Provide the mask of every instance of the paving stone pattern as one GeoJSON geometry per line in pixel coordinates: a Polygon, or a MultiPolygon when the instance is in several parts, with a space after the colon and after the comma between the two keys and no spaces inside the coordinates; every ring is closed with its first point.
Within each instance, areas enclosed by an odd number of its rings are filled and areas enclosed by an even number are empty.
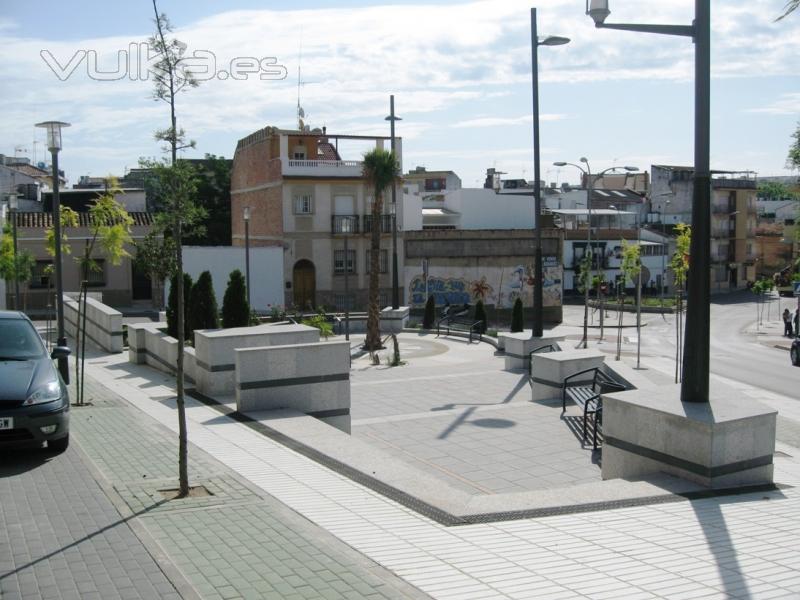
{"type": "Polygon", "coordinates": [[[45,450],[9,451],[0,458],[0,598],[7,600],[30,598],[86,600],[180,598],[174,587],[102,490],[81,458],[77,449],[72,447],[63,454],[54,456],[45,450]]]}
{"type": "Polygon", "coordinates": [[[190,445],[190,484],[205,486],[212,496],[165,501],[159,490],[177,486],[177,440],[172,432],[118,398],[87,376],[87,384],[92,396],[111,398],[111,403],[76,411],[75,427],[78,438],[92,459],[131,511],[141,513],[140,521],[184,577],[203,598],[253,598],[298,599],[302,598],[351,599],[428,598],[418,590],[251,485],[206,453],[190,445]]]}

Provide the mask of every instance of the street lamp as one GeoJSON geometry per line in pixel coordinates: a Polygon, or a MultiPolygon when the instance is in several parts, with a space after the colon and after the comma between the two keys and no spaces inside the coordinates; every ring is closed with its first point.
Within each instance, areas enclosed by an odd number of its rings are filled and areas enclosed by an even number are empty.
{"type": "MultiPolygon", "coordinates": [[[[631,166],[617,167],[610,167],[593,176],[591,170],[589,162],[587,158],[581,156],[580,161],[586,165],[585,169],[579,165],[574,163],[559,161],[553,163],[554,166],[562,167],[567,165],[572,166],[580,170],[587,177],[587,209],[588,213],[587,230],[587,253],[593,263],[591,244],[592,191],[593,192],[594,179],[600,177],[606,173],[622,169],[630,172],[634,172],[640,170],[636,167],[631,166]]],[[[592,266],[590,262],[585,287],[585,299],[583,333],[583,337],[578,347],[588,348],[588,319],[589,289],[591,285],[591,278],[592,266]]]]}
{"type": "MultiPolygon", "coordinates": [[[[55,244],[55,265],[57,321],[57,345],[63,347],[67,345],[64,326],[63,297],[63,289],[61,247],[62,241],[60,215],[59,183],[58,162],[58,154],[62,147],[61,128],[70,127],[69,123],[57,121],[48,121],[35,124],[38,127],[46,128],[47,133],[47,145],[51,153],[52,165],[53,204],[52,209],[55,244]]],[[[65,383],[69,384],[69,376],[67,358],[62,356],[58,361],[58,368],[65,383]]]]}
{"type": "Polygon", "coordinates": [[[692,216],[691,258],[692,264],[688,274],[688,302],[683,362],[685,376],[681,384],[681,401],[707,403],[709,398],[710,336],[710,203],[711,196],[710,155],[710,0],[695,0],[695,17],[692,25],[606,24],[605,20],[610,13],[607,0],[586,0],[586,12],[594,21],[596,27],[668,35],[692,37],[695,47],[695,116],[694,149],[694,186],[692,216]]]}
{"type": "Polygon", "coordinates": [[[342,218],[340,226],[341,227],[341,231],[344,235],[344,260],[345,312],[345,338],[348,342],[350,340],[349,333],[349,307],[350,303],[349,292],[349,252],[348,241],[351,230],[352,217],[348,216],[342,218]]]}
{"type": "Polygon", "coordinates": [[[539,112],[538,65],[538,47],[562,45],[569,43],[569,38],[557,36],[549,36],[539,37],[537,26],[537,8],[531,8],[531,41],[532,63],[533,131],[534,161],[534,205],[535,219],[534,296],[533,300],[534,308],[533,315],[532,338],[543,337],[543,286],[544,282],[542,258],[542,227],[540,169],[539,112]]]}
{"type": "MultiPolygon", "coordinates": [[[[396,187],[397,183],[393,177],[391,190],[392,210],[392,309],[399,309],[399,284],[398,267],[397,244],[396,202],[396,187]]],[[[390,95],[390,115],[384,119],[390,122],[390,137],[391,151],[394,158],[395,155],[395,122],[403,119],[394,115],[394,95],[390,95]]]]}
{"type": "Polygon", "coordinates": [[[250,206],[245,206],[243,212],[243,216],[245,227],[245,249],[246,271],[246,283],[247,301],[249,309],[252,311],[251,298],[250,262],[249,257],[249,232],[250,210],[250,206]]]}
{"type": "Polygon", "coordinates": [[[15,310],[20,311],[19,294],[19,264],[17,238],[17,231],[16,214],[18,206],[18,200],[16,192],[8,195],[9,212],[12,225],[13,248],[14,264],[14,275],[15,285],[14,306],[15,310]]]}

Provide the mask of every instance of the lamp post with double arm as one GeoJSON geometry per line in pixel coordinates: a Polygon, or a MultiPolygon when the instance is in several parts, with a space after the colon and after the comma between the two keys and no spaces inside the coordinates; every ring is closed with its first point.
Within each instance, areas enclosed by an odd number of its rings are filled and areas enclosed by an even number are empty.
{"type": "Polygon", "coordinates": [[[601,177],[606,173],[623,169],[630,172],[638,171],[637,167],[630,166],[618,167],[610,167],[601,171],[595,175],[592,175],[590,164],[587,158],[581,156],[580,161],[586,165],[585,169],[578,164],[562,161],[553,162],[554,166],[562,167],[567,165],[572,166],[580,170],[586,178],[587,182],[587,197],[586,201],[588,214],[587,221],[587,246],[586,251],[591,262],[588,263],[588,270],[584,287],[585,301],[584,311],[583,334],[582,340],[579,342],[578,347],[588,348],[588,319],[589,291],[591,284],[593,255],[591,247],[592,194],[593,190],[594,180],[601,177]]]}
{"type": "Polygon", "coordinates": [[[681,401],[707,403],[709,398],[710,338],[710,211],[711,189],[710,162],[710,0],[695,0],[695,13],[692,25],[612,24],[604,23],[610,13],[608,0],[586,0],[586,13],[594,20],[596,28],[600,28],[688,37],[692,38],[695,46],[695,75],[694,172],[693,206],[692,210],[691,265],[688,274],[688,303],[686,315],[686,335],[684,341],[683,370],[685,375],[681,383],[681,401]]]}
{"type": "MultiPolygon", "coordinates": [[[[399,282],[398,265],[397,242],[397,216],[396,193],[397,182],[393,178],[392,183],[391,191],[392,239],[392,309],[399,309],[399,282]]],[[[394,95],[390,95],[390,115],[384,119],[390,121],[390,146],[393,157],[396,157],[395,121],[403,120],[394,114],[394,95]]]]}

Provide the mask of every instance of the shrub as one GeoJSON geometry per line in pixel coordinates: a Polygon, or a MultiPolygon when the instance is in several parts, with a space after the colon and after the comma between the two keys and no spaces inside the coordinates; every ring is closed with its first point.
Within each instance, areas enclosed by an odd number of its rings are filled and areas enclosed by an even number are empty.
{"type": "Polygon", "coordinates": [[[482,334],[486,333],[487,327],[487,317],[485,308],[484,304],[482,300],[478,300],[475,307],[475,312],[474,321],[481,321],[481,325],[479,326],[479,330],[482,334]]]}
{"type": "Polygon", "coordinates": [[[238,269],[231,272],[223,300],[222,315],[222,324],[224,328],[248,326],[250,323],[250,309],[246,297],[246,290],[244,276],[238,269]]]}
{"type": "Polygon", "coordinates": [[[211,274],[209,271],[204,271],[193,286],[191,292],[190,318],[189,320],[192,331],[206,329],[215,329],[219,327],[219,321],[216,301],[211,274]]]}
{"type": "MultiPolygon", "coordinates": [[[[167,320],[167,334],[172,337],[178,339],[177,308],[177,275],[171,277],[166,314],[167,320]]],[[[183,275],[184,299],[184,339],[190,339],[191,331],[189,316],[190,298],[193,285],[191,276],[185,272],[183,275]]]]}
{"type": "Polygon", "coordinates": [[[320,330],[320,334],[326,339],[333,334],[333,328],[331,323],[326,318],[325,312],[321,312],[311,317],[303,320],[301,324],[317,328],[320,330]]]}
{"type": "Polygon", "coordinates": [[[423,329],[430,329],[433,327],[435,318],[435,299],[433,295],[430,295],[425,305],[425,307],[422,325],[423,329]]]}
{"type": "Polygon", "coordinates": [[[510,332],[521,332],[524,330],[523,307],[521,298],[517,298],[513,306],[512,313],[510,332]]]}

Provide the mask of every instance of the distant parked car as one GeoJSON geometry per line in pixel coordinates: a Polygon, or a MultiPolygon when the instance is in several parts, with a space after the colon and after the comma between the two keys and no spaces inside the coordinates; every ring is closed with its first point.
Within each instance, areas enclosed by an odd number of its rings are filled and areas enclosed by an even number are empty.
{"type": "Polygon", "coordinates": [[[794,366],[800,366],[800,337],[796,337],[793,342],[790,351],[790,355],[791,361],[794,366]]]}
{"type": "Polygon", "coordinates": [[[13,311],[0,311],[0,447],[47,443],[48,449],[59,453],[67,449],[69,442],[69,392],[52,360],[70,355],[70,349],[63,347],[55,347],[50,356],[41,337],[28,317],[24,313],[13,311]]]}

